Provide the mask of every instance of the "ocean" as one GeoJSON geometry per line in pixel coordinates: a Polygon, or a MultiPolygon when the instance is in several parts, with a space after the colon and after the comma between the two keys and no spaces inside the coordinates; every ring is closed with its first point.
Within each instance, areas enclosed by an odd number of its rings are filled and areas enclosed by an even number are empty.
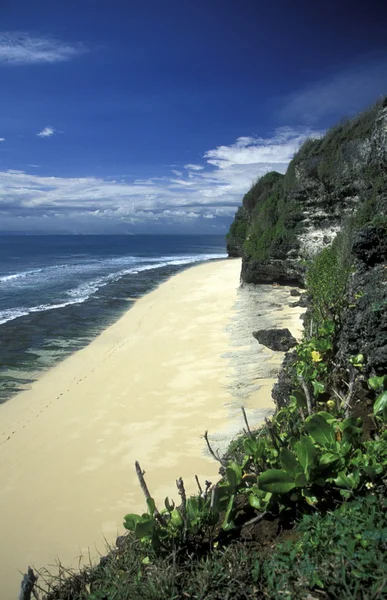
{"type": "Polygon", "coordinates": [[[83,347],[131,306],[135,300],[153,289],[170,276],[192,264],[226,257],[224,236],[208,236],[94,235],[59,235],[35,236],[0,236],[0,402],[7,400],[15,393],[29,386],[41,372],[76,350],[83,347]]]}

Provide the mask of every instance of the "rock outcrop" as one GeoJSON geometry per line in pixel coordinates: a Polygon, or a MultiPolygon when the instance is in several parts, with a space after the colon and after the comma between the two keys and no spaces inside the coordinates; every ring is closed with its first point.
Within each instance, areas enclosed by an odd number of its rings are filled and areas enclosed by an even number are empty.
{"type": "MultiPolygon", "coordinates": [[[[342,122],[331,130],[321,139],[307,140],[292,160],[285,175],[274,172],[267,174],[256,183],[244,197],[242,206],[237,212],[227,238],[227,248],[230,256],[242,256],[242,281],[253,283],[265,283],[272,282],[301,285],[304,281],[304,262],[331,243],[347,218],[358,211],[372,215],[387,215],[387,102],[381,102],[355,118],[342,122]]],[[[359,240],[360,245],[366,242],[359,240]]]]}

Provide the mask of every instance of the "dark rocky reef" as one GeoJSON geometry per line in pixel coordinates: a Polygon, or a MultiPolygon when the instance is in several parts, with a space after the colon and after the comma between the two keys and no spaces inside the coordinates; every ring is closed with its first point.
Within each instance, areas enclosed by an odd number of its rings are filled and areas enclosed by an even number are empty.
{"type": "Polygon", "coordinates": [[[278,283],[284,285],[296,285],[303,286],[304,282],[304,269],[300,263],[296,261],[275,259],[258,262],[250,258],[244,257],[242,263],[241,279],[246,283],[252,283],[256,284],[263,283],[278,283]]]}
{"type": "Polygon", "coordinates": [[[288,329],[284,328],[285,329],[269,329],[261,330],[253,332],[253,337],[261,344],[265,346],[274,351],[280,351],[285,352],[291,349],[297,344],[297,340],[293,337],[291,333],[288,329]]]}

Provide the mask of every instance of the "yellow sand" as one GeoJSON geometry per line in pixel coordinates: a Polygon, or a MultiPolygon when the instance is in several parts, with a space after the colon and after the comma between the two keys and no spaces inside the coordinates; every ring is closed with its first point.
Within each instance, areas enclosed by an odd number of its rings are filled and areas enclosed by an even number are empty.
{"type": "MultiPolygon", "coordinates": [[[[111,543],[122,531],[122,517],[128,512],[139,512],[146,509],[134,470],[134,462],[137,458],[145,471],[149,488],[159,502],[167,495],[175,497],[174,481],[182,475],[190,493],[195,489],[194,475],[215,481],[219,466],[204,451],[203,431],[221,431],[228,419],[228,404],[234,400],[227,388],[230,374],[227,359],[221,356],[230,349],[225,325],[231,321],[239,283],[240,260],[228,260],[196,266],[178,274],[141,299],[117,322],[106,330],[87,347],[77,352],[44,374],[31,387],[0,406],[0,523],[1,527],[0,578],[0,599],[7,600],[16,599],[20,580],[19,570],[25,570],[28,565],[40,566],[54,565],[57,556],[65,566],[77,566],[79,556],[104,552],[104,536],[111,543]]],[[[272,380],[267,380],[264,393],[260,395],[259,401],[271,407],[270,392],[272,380]]]]}

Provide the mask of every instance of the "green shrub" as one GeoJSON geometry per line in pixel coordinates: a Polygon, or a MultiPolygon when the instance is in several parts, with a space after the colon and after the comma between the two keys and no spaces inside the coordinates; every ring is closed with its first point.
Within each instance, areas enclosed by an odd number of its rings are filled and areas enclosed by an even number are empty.
{"type": "Polygon", "coordinates": [[[300,536],[298,540],[278,546],[269,559],[260,564],[258,572],[264,588],[269,598],[302,598],[315,591],[321,590],[326,598],[344,598],[348,600],[385,598],[387,591],[387,500],[379,500],[374,494],[367,497],[344,505],[337,510],[324,516],[320,514],[305,516],[297,527],[300,536]]]}

